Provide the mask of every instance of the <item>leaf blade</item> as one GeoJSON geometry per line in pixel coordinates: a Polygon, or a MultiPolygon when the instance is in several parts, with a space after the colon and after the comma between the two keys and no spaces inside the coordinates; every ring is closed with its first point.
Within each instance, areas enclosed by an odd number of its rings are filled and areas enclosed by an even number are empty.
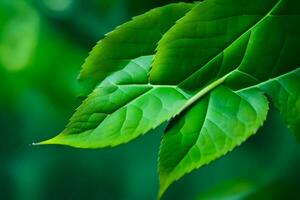
{"type": "Polygon", "coordinates": [[[158,51],[156,55],[150,75],[151,82],[157,84],[178,84],[198,69],[198,66],[202,66],[207,64],[211,60],[217,56],[235,41],[240,39],[246,33],[250,31],[268,16],[278,5],[280,1],[274,0],[261,3],[261,1],[250,2],[230,0],[226,1],[212,0],[201,3],[196,6],[182,18],[168,31],[160,41],[158,47],[158,51]],[[176,63],[181,63],[177,68],[182,73],[172,73],[172,67],[176,63]],[[180,40],[189,40],[187,41],[179,43],[180,40]],[[174,77],[171,80],[167,77],[174,77]],[[237,23],[241,26],[236,26],[237,23]],[[194,27],[196,23],[197,28],[194,27]],[[227,32],[229,30],[232,32],[227,32]]]}
{"type": "Polygon", "coordinates": [[[88,96],[77,110],[70,120],[64,131],[55,137],[51,139],[38,143],[41,144],[55,144],[66,145],[81,148],[102,148],[126,143],[137,137],[146,133],[176,115],[189,99],[190,95],[179,88],[172,86],[156,86],[147,84],[147,76],[152,58],[152,56],[145,56],[133,60],[121,71],[116,72],[108,77],[88,96]]]}
{"type": "Polygon", "coordinates": [[[186,3],[174,3],[158,8],[149,11],[142,15],[135,17],[130,21],[118,27],[113,31],[107,34],[105,38],[99,41],[90,53],[90,54],[86,59],[79,76],[79,79],[84,85],[89,92],[100,82],[110,74],[123,68],[130,60],[141,56],[152,55],[156,47],[156,44],[164,33],[180,18],[194,6],[194,4],[186,3]]]}
{"type": "Polygon", "coordinates": [[[175,125],[168,129],[162,141],[159,159],[160,187],[160,191],[159,196],[161,197],[170,184],[181,177],[185,174],[210,162],[230,151],[256,132],[266,118],[268,109],[268,102],[262,93],[256,89],[240,92],[235,92],[222,86],[220,86],[211,93],[210,96],[201,100],[187,112],[178,117],[175,125]]]}

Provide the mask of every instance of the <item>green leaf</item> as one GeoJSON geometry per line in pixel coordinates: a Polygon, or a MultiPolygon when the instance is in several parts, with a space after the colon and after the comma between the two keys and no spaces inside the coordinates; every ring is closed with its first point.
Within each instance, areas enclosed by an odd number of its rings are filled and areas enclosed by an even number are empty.
{"type": "Polygon", "coordinates": [[[164,193],[170,184],[185,174],[210,162],[232,150],[256,132],[267,116],[268,102],[263,92],[269,95],[288,125],[295,133],[299,133],[299,84],[300,44],[300,1],[290,0],[270,0],[266,1],[256,0],[208,0],[195,4],[175,4],[150,11],[117,28],[96,46],[84,65],[80,78],[97,86],[77,110],[64,131],[57,136],[39,144],[60,144],[84,148],[100,148],[117,145],[128,142],[171,119],[161,146],[159,170],[160,178],[160,197],[164,193]],[[159,39],[157,51],[155,54],[156,43],[159,39]]]}
{"type": "Polygon", "coordinates": [[[79,77],[81,81],[85,84],[89,91],[93,88],[110,74],[125,67],[130,60],[142,56],[154,54],[157,42],[160,40],[162,35],[180,18],[194,6],[194,4],[184,3],[177,3],[175,4],[169,4],[169,5],[151,10],[142,15],[135,17],[130,21],[118,27],[113,31],[107,34],[105,38],[99,41],[97,45],[95,46],[83,65],[83,67],[79,77]]]}
{"type": "Polygon", "coordinates": [[[263,123],[266,118],[268,109],[268,103],[263,93],[256,89],[251,89],[239,92],[235,92],[221,85],[204,98],[199,101],[191,108],[172,121],[163,138],[159,158],[160,190],[159,197],[163,194],[167,188],[173,181],[177,180],[185,174],[208,163],[225,154],[254,134],[263,123]]]}
{"type": "Polygon", "coordinates": [[[289,129],[295,134],[300,142],[300,69],[299,69],[279,78],[271,79],[266,83],[261,85],[260,88],[266,92],[270,96],[272,101],[277,109],[279,110],[282,117],[287,124],[289,129]]]}
{"type": "Polygon", "coordinates": [[[152,56],[145,56],[133,60],[121,71],[116,72],[105,79],[87,98],[77,110],[71,119],[65,130],[57,136],[49,140],[39,143],[40,144],[60,144],[83,148],[98,148],[110,146],[115,146],[130,141],[138,136],[147,132],[176,115],[189,99],[189,95],[179,88],[172,86],[159,86],[149,85],[147,77],[150,66],[152,60],[152,56]]]}
{"type": "MultiPolygon", "coordinates": [[[[245,133],[244,138],[209,156],[202,156],[188,155],[187,162],[183,157],[189,152],[189,148],[193,148],[193,141],[205,136],[198,132],[200,124],[195,125],[195,119],[203,123],[205,112],[210,113],[210,106],[206,111],[205,96],[209,94],[213,95],[216,87],[210,87],[215,83],[224,85],[234,91],[247,91],[248,88],[261,86],[271,78],[275,79],[299,68],[300,58],[296,52],[300,52],[300,2],[285,0],[274,0],[268,1],[208,0],[197,5],[185,16],[178,21],[163,37],[160,41],[150,75],[150,84],[169,85],[175,85],[187,91],[196,93],[187,108],[192,105],[188,120],[185,114],[181,114],[173,123],[175,128],[169,128],[164,137],[161,148],[160,165],[160,197],[172,182],[194,169],[217,158],[227,152],[254,133],[250,131],[245,133]],[[181,130],[185,132],[187,139],[180,139],[181,130]],[[184,164],[176,162],[182,159],[184,164]],[[200,99],[200,103],[192,104],[200,99]],[[195,108],[199,111],[192,112],[195,108]],[[171,137],[170,131],[175,136],[171,137]],[[182,144],[182,148],[177,147],[182,144]],[[180,126],[184,126],[182,130],[180,126]]],[[[290,107],[287,111],[281,111],[289,117],[284,117],[292,129],[299,129],[299,111],[296,107],[292,112],[290,107]]],[[[290,88],[293,97],[288,106],[283,100],[280,110],[295,105],[298,101],[297,90],[295,82],[290,88]]],[[[228,138],[213,138],[211,143],[226,142],[228,138]]],[[[212,147],[202,143],[201,151],[210,152],[212,147]]],[[[249,130],[256,131],[262,121],[254,126],[247,126],[249,130]]],[[[238,125],[238,122],[233,122],[227,132],[235,132],[234,124],[238,125]]],[[[235,117],[228,114],[229,110],[224,110],[225,115],[229,117],[227,124],[235,117]]],[[[214,131],[211,126],[204,130],[210,133],[214,131]]],[[[230,108],[231,104],[229,102],[225,108],[230,108]]],[[[265,101],[261,101],[261,107],[265,101]]],[[[266,112],[260,113],[265,116],[266,112]]]]}
{"type": "Polygon", "coordinates": [[[189,90],[198,90],[212,81],[231,73],[235,78],[230,80],[233,82],[230,87],[238,89],[250,85],[264,81],[268,79],[288,72],[298,67],[300,62],[300,58],[296,52],[300,52],[300,27],[299,23],[300,17],[300,2],[291,0],[270,0],[266,1],[256,0],[251,1],[241,0],[208,0],[200,3],[196,6],[182,18],[163,36],[159,43],[150,75],[150,80],[152,84],[173,84],[189,90]]]}

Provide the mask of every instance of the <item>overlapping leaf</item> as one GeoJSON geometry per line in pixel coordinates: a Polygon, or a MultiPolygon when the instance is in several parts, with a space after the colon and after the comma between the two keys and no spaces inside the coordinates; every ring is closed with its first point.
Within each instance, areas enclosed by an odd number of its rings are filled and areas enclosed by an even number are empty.
{"type": "Polygon", "coordinates": [[[173,181],[178,179],[188,172],[212,161],[230,151],[235,147],[239,145],[249,137],[254,134],[263,123],[266,118],[268,109],[268,103],[263,93],[256,89],[251,89],[240,92],[235,92],[221,85],[196,104],[184,114],[173,121],[165,134],[161,145],[159,169],[161,184],[160,196],[173,181]]]}
{"type": "Polygon", "coordinates": [[[152,60],[152,56],[145,56],[154,53],[156,44],[163,34],[181,17],[192,8],[195,4],[180,3],[176,3],[152,10],[142,15],[133,18],[133,20],[118,27],[97,44],[86,61],[80,74],[80,79],[87,83],[87,87],[88,91],[97,84],[100,83],[77,110],[64,131],[56,137],[41,143],[46,144],[63,144],[77,147],[88,148],[111,146],[126,142],[144,133],[157,126],[161,123],[169,119],[176,114],[186,98],[181,90],[174,87],[163,86],[159,87],[149,85],[147,76],[150,66],[152,60]],[[161,110],[161,119],[158,115],[157,121],[151,119],[158,110],[161,110]],[[170,104],[175,98],[179,102],[170,107],[166,107],[166,103],[170,104]],[[149,113],[145,110],[149,108],[149,113]],[[140,118],[136,118],[139,114],[140,118]],[[134,129],[136,133],[132,133],[134,129]]]}
{"type": "Polygon", "coordinates": [[[161,39],[162,35],[180,18],[194,6],[194,4],[182,3],[177,3],[175,4],[171,4],[158,8],[152,10],[134,18],[130,21],[118,27],[113,31],[107,34],[105,38],[99,41],[99,43],[95,46],[83,65],[79,78],[81,82],[83,82],[88,91],[90,91],[110,74],[123,68],[132,59],[142,56],[154,54],[157,42],[161,39]]]}
{"type": "MultiPolygon", "coordinates": [[[[266,80],[275,78],[298,68],[300,60],[296,52],[300,52],[300,26],[299,22],[300,4],[290,0],[268,1],[225,1],[211,0],[199,4],[166,33],[159,43],[158,49],[150,76],[151,82],[157,84],[177,84],[182,88],[193,91],[209,87],[213,81],[224,80],[224,85],[234,90],[238,90],[252,86],[262,86],[265,81],[269,83],[267,88],[276,93],[273,84],[266,80]],[[171,69],[177,62],[176,71],[171,69]]],[[[188,124],[188,128],[175,126],[166,133],[161,146],[160,165],[160,196],[170,184],[190,171],[211,161],[229,151],[256,131],[261,124],[266,112],[261,110],[258,114],[261,120],[250,130],[239,130],[240,134],[244,133],[244,138],[240,139],[233,136],[233,143],[222,148],[215,147],[214,152],[207,155],[205,153],[211,151],[211,146],[201,143],[208,132],[211,139],[210,145],[213,145],[220,141],[225,142],[230,137],[215,138],[213,134],[222,135],[215,128],[198,125],[198,129],[189,129],[195,121],[205,122],[206,116],[199,116],[199,112],[191,112],[198,107],[196,103],[189,113],[183,113],[175,123],[181,120],[188,124]],[[169,132],[173,133],[175,139],[171,139],[169,132]],[[195,148],[195,141],[199,142],[195,148]],[[182,146],[178,148],[177,142],[182,146]],[[178,158],[183,159],[179,163],[178,158]],[[199,155],[199,151],[204,154],[199,155]]],[[[293,129],[299,129],[299,113],[296,107],[293,111],[291,107],[299,102],[299,92],[295,82],[300,78],[295,76],[293,83],[289,88],[289,93],[281,95],[281,105],[277,106],[281,110],[288,105],[283,100],[289,98],[290,102],[287,111],[281,113],[287,113],[288,117],[283,116],[293,129]]],[[[228,125],[239,124],[238,121],[230,122],[235,118],[229,115],[229,111],[223,108],[218,111],[223,112],[226,117],[222,121],[228,125]]],[[[234,102],[233,98],[225,99],[220,95],[218,100],[228,102],[226,108],[230,108],[234,102]]],[[[200,100],[199,104],[204,106],[205,98],[200,100]]],[[[232,127],[229,132],[234,133],[235,129],[232,127]]],[[[226,129],[221,127],[224,135],[226,129]]],[[[211,96],[216,92],[212,89],[211,96]]],[[[246,110],[242,107],[239,112],[246,110]]],[[[262,100],[259,105],[264,105],[262,100]]],[[[250,124],[245,127],[251,128],[250,124]]]]}
{"type": "Polygon", "coordinates": [[[145,133],[166,121],[171,120],[162,141],[159,160],[160,190],[159,197],[165,192],[169,185],[191,171],[208,163],[230,151],[256,132],[266,119],[268,108],[267,95],[278,109],[290,129],[300,138],[300,76],[299,72],[300,60],[300,2],[293,0],[270,0],[266,1],[256,0],[251,1],[241,0],[207,0],[196,4],[174,4],[150,11],[117,28],[96,46],[84,64],[81,74],[81,79],[90,82],[92,87],[97,86],[77,110],[64,131],[52,139],[42,142],[42,144],[61,144],[84,148],[100,148],[125,143],[145,133]],[[157,52],[154,51],[159,40],[157,52]]]}
{"type": "Polygon", "coordinates": [[[148,84],[147,76],[150,66],[152,60],[152,56],[145,56],[133,60],[121,71],[119,71],[106,78],[87,98],[77,110],[71,119],[65,130],[57,136],[49,140],[43,142],[40,144],[60,144],[84,148],[98,148],[110,146],[115,146],[129,141],[147,132],[176,115],[189,99],[189,95],[179,88],[172,86],[156,86],[148,84]]]}

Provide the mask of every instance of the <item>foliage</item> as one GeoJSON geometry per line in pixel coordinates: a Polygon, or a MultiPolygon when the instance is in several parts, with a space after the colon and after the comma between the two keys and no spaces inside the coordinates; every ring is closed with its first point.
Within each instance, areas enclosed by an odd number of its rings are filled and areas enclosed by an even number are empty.
{"type": "Polygon", "coordinates": [[[100,148],[116,146],[130,141],[169,121],[162,141],[159,155],[160,197],[172,183],[191,171],[204,165],[227,153],[256,133],[267,117],[270,102],[279,110],[284,121],[297,138],[300,139],[300,58],[297,54],[300,50],[300,2],[289,0],[250,1],[242,0],[208,0],[192,4],[181,3],[173,4],[152,10],[131,20],[115,29],[96,45],[83,66],[80,77],[88,91],[91,91],[72,117],[65,130],[57,136],[37,144],[60,144],[83,148],[100,148]]]}

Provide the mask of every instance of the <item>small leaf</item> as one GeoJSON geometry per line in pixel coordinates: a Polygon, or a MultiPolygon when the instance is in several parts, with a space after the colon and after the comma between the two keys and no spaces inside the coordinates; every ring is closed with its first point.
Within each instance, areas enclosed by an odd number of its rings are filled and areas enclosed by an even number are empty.
{"type": "Polygon", "coordinates": [[[263,123],[266,118],[268,109],[268,102],[264,95],[257,89],[251,89],[240,92],[235,92],[225,87],[221,86],[212,92],[207,97],[202,99],[186,112],[179,115],[176,119],[172,121],[165,134],[162,141],[159,159],[160,189],[159,196],[161,197],[170,184],[181,177],[185,174],[210,162],[232,150],[234,147],[238,146],[249,137],[254,134],[263,123]]]}
{"type": "Polygon", "coordinates": [[[279,110],[282,117],[287,124],[289,129],[295,134],[299,141],[300,141],[300,69],[294,71],[279,78],[272,79],[266,83],[261,85],[260,88],[265,91],[270,96],[272,101],[277,109],[279,110]]]}

